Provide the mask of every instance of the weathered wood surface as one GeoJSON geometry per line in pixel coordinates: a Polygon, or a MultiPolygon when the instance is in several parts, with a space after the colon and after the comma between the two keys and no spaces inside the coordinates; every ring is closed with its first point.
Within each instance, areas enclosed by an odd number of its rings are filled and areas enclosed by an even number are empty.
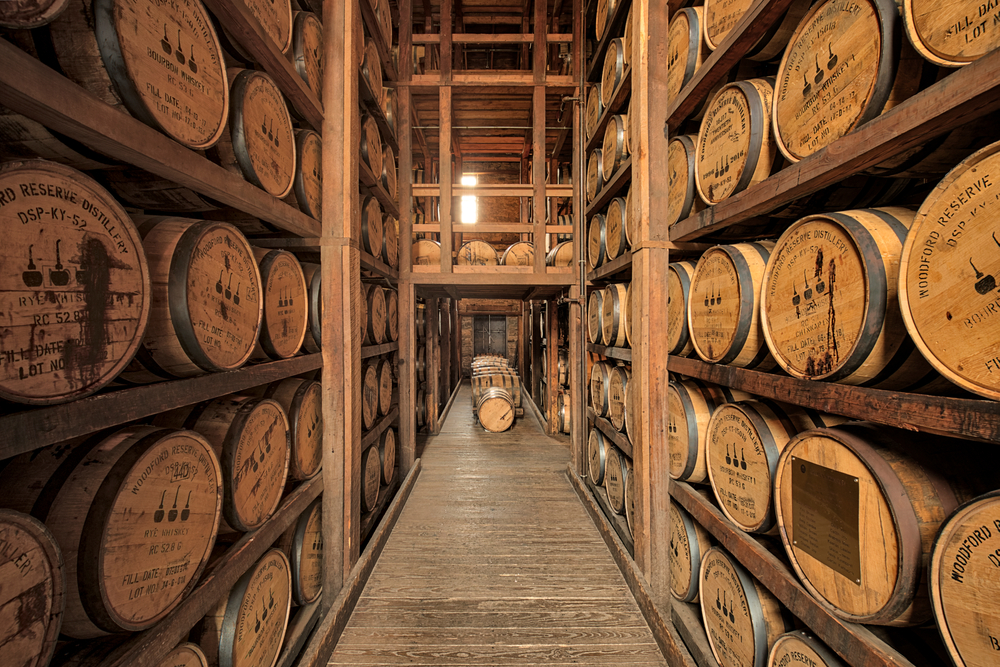
{"type": "Polygon", "coordinates": [[[332,657],[333,665],[390,664],[466,665],[471,664],[665,664],[641,615],[594,525],[561,475],[568,454],[562,443],[544,438],[533,419],[521,420],[505,435],[476,434],[474,419],[464,406],[469,404],[469,387],[463,386],[441,434],[429,441],[424,452],[422,473],[332,657]]]}

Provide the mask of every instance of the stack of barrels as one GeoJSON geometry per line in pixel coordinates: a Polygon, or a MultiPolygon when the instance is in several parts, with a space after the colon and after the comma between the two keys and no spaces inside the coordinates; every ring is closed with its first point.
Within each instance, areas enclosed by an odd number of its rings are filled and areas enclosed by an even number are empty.
{"type": "Polygon", "coordinates": [[[603,289],[595,289],[591,291],[587,304],[587,331],[589,339],[593,344],[619,348],[630,348],[632,328],[631,323],[631,283],[611,283],[603,289]]]}
{"type": "Polygon", "coordinates": [[[587,258],[589,269],[592,271],[624,255],[631,246],[634,233],[632,229],[630,190],[625,195],[612,198],[604,210],[590,217],[587,233],[587,258]]]}
{"type": "Polygon", "coordinates": [[[494,355],[477,355],[472,362],[472,392],[473,408],[481,426],[488,432],[498,433],[506,431],[513,425],[515,418],[521,410],[521,382],[516,370],[510,367],[506,358],[494,355]]]}
{"type": "MultiPolygon", "coordinates": [[[[382,490],[395,480],[396,434],[394,427],[383,422],[398,403],[398,352],[387,352],[374,356],[366,357],[362,365],[361,380],[362,431],[367,433],[373,429],[381,429],[378,439],[366,448],[361,454],[361,507],[363,512],[370,512],[375,509],[382,490]]],[[[364,346],[376,346],[399,341],[398,291],[373,283],[363,283],[362,312],[365,316],[360,319],[363,329],[359,334],[364,346]]]]}
{"type": "MultiPolygon", "coordinates": [[[[415,325],[416,349],[416,359],[414,363],[418,387],[415,401],[416,421],[418,429],[429,426],[433,407],[434,394],[431,390],[429,382],[438,382],[438,375],[431,370],[429,357],[431,345],[428,334],[431,315],[427,308],[426,302],[418,301],[416,305],[415,325]]],[[[437,317],[437,312],[432,315],[437,317]]]]}

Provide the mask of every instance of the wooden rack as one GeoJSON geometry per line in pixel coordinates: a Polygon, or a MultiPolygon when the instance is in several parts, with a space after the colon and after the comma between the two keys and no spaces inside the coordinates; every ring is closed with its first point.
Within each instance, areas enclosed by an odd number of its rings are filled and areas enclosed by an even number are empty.
{"type": "Polygon", "coordinates": [[[598,417],[594,409],[588,406],[587,413],[588,419],[592,423],[621,450],[627,457],[632,458],[632,444],[624,433],[619,432],[608,420],[602,417],[598,417]]]}

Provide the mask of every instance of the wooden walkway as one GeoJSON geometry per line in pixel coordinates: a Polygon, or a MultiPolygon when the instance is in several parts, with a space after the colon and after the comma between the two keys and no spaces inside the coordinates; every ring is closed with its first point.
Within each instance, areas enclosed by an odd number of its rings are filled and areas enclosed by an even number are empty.
{"type": "Polygon", "coordinates": [[[545,436],[529,410],[506,434],[487,434],[473,420],[469,385],[462,387],[440,435],[429,440],[422,455],[422,471],[331,659],[330,665],[547,665],[617,665],[633,667],[666,664],[626,584],[601,537],[564,475],[569,455],[567,446],[545,436]]]}

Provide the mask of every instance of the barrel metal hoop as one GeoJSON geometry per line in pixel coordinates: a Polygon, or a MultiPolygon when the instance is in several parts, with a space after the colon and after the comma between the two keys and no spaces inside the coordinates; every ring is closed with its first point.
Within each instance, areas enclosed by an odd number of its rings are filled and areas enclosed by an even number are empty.
{"type": "Polygon", "coordinates": [[[754,312],[754,295],[753,283],[748,263],[744,257],[730,246],[718,246],[719,250],[725,253],[732,263],[738,276],[740,310],[736,329],[728,347],[725,352],[715,363],[722,364],[728,364],[740,356],[750,335],[754,312]]]}
{"type": "MultiPolygon", "coordinates": [[[[694,404],[686,386],[680,382],[672,383],[684,408],[684,415],[690,417],[685,419],[685,424],[687,432],[688,449],[686,459],[686,464],[678,479],[685,480],[691,476],[695,469],[697,462],[699,450],[698,441],[699,441],[697,423],[694,413],[694,404]]],[[[713,408],[712,404],[706,401],[708,407],[713,408]]]]}
{"type": "MultiPolygon", "coordinates": [[[[765,452],[765,457],[768,463],[769,487],[773,487],[773,480],[775,479],[780,451],[768,426],[760,414],[753,406],[751,402],[738,402],[736,404],[757,431],[758,437],[765,452]]],[[[777,521],[774,509],[774,494],[769,492],[765,510],[757,525],[751,528],[748,532],[765,533],[775,526],[777,521]]],[[[787,415],[782,419],[783,411],[771,409],[786,429],[791,425],[786,423],[787,415]]],[[[794,431],[788,433],[789,437],[794,436],[794,431]]],[[[765,404],[770,410],[772,405],[765,404]]]]}
{"type": "Polygon", "coordinates": [[[764,144],[764,136],[768,126],[764,108],[760,93],[754,85],[745,81],[740,81],[729,85],[740,90],[747,101],[749,109],[750,138],[747,150],[747,159],[740,176],[732,191],[733,195],[746,189],[750,184],[754,176],[760,156],[765,149],[764,144]]]}
{"type": "Polygon", "coordinates": [[[875,81],[869,101],[849,132],[882,114],[885,106],[888,101],[897,76],[899,56],[901,52],[903,27],[899,12],[893,0],[868,0],[875,8],[881,30],[879,42],[879,59],[875,81]]]}
{"type": "MultiPolygon", "coordinates": [[[[694,75],[696,68],[697,60],[702,44],[702,28],[698,14],[693,7],[688,7],[683,9],[679,10],[678,16],[683,14],[689,25],[688,35],[693,35],[696,37],[688,39],[688,52],[686,56],[685,65],[681,86],[681,90],[689,82],[694,75]]],[[[693,177],[693,171],[691,173],[693,177]]]]}
{"type": "Polygon", "coordinates": [[[688,602],[693,602],[694,598],[698,596],[698,586],[699,568],[695,566],[696,563],[700,564],[703,554],[700,553],[701,549],[700,543],[698,542],[696,530],[693,520],[686,512],[678,507],[683,529],[687,538],[691,565],[689,578],[685,590],[685,594],[681,601],[688,602]]]}
{"type": "Polygon", "coordinates": [[[727,553],[720,549],[720,553],[725,556],[739,579],[743,593],[748,605],[748,610],[751,622],[754,644],[754,665],[762,665],[766,664],[768,652],[767,630],[763,607],[753,578],[746,569],[727,553]]]}

